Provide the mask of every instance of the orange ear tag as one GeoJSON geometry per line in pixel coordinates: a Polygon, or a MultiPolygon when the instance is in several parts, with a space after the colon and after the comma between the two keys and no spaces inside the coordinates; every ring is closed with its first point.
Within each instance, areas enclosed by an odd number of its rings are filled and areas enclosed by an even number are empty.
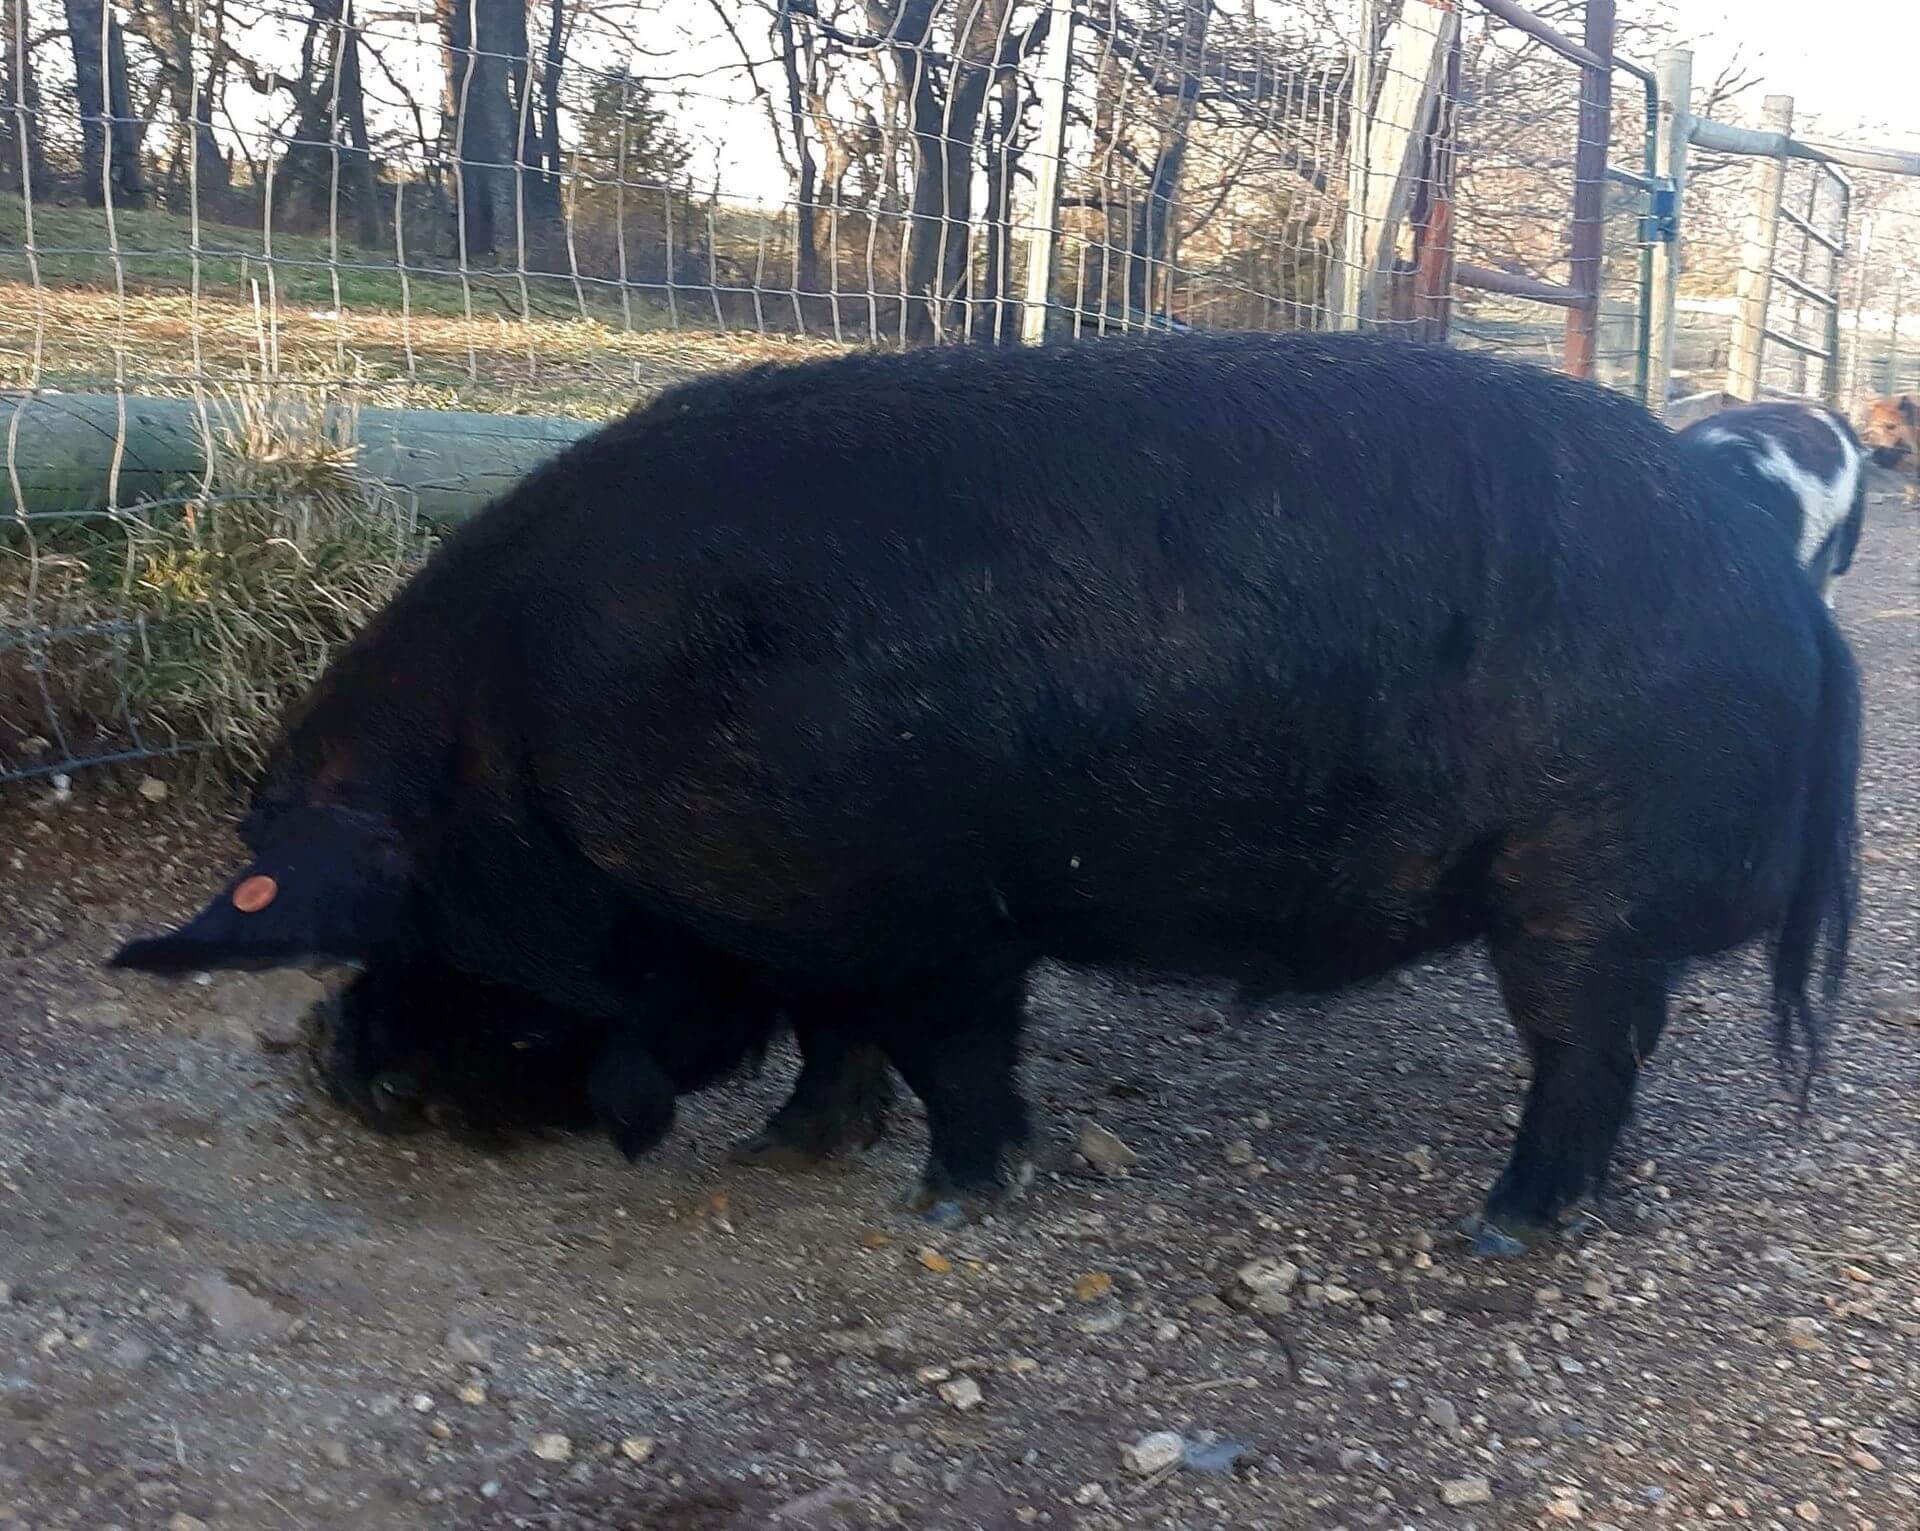
{"type": "Polygon", "coordinates": [[[232,903],[240,912],[248,914],[259,912],[273,902],[278,892],[277,882],[269,875],[254,875],[245,879],[237,885],[232,894],[232,903]]]}

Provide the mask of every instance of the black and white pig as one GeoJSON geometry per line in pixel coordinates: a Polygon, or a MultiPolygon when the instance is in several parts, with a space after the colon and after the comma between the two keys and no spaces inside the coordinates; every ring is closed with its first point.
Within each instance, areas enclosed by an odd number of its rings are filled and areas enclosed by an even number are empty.
{"type": "Polygon", "coordinates": [[[1794,402],[1772,402],[1731,408],[1697,421],[1677,434],[1680,449],[1705,473],[1717,479],[1744,502],[1757,509],[1788,543],[1829,606],[1832,602],[1833,581],[1850,569],[1865,520],[1869,454],[1845,417],[1824,407],[1794,402]]]}
{"type": "Polygon", "coordinates": [[[676,1097],[727,1074],[789,1022],[804,1054],[800,1081],[756,1148],[806,1156],[864,1143],[880,1130],[890,1064],[925,1103],[933,1142],[916,1205],[943,1221],[1004,1193],[1030,1127],[1015,1080],[1027,974],[1041,959],[1227,978],[1253,994],[1339,989],[1443,948],[1483,939],[1534,1074],[1511,1159],[1475,1222],[1483,1248],[1513,1250],[1597,1190],[1687,960],[1768,939],[1779,1046],[1818,1037],[1806,992],[1821,946],[1837,982],[1851,911],[1859,698],[1849,649],[1783,543],[1751,536],[1740,508],[1639,405],[1578,382],[1482,356],[1361,337],[1177,337],[861,356],[716,378],[676,389],[568,451],[455,534],[296,707],[242,829],[252,858],[197,918],[115,960],[162,972],[344,958],[365,966],[340,1001],[325,1055],[334,1090],[378,1123],[451,1095],[464,1111],[600,1122],[634,1155],[668,1131],[676,1097]]]}

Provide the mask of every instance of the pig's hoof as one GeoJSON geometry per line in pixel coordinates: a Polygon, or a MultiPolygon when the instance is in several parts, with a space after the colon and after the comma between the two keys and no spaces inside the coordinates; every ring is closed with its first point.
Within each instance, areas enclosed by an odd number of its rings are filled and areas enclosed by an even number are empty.
{"type": "Polygon", "coordinates": [[[458,1104],[445,1100],[432,1100],[423,1107],[423,1116],[426,1123],[466,1147],[485,1152],[505,1152],[512,1141],[502,1128],[479,1121],[458,1104]]]}
{"type": "Polygon", "coordinates": [[[1603,1229],[1605,1225],[1590,1203],[1584,1201],[1560,1213],[1550,1224],[1541,1224],[1510,1215],[1473,1214],[1462,1220],[1457,1228],[1469,1241],[1475,1254],[1484,1257],[1509,1258],[1523,1255],[1556,1237],[1571,1243],[1603,1229]]]}
{"type": "Polygon", "coordinates": [[[381,1073],[372,1080],[368,1090],[369,1104],[376,1113],[384,1117],[411,1117],[419,1114],[422,1109],[422,1094],[418,1078],[411,1071],[389,1070],[381,1073]]]}
{"type": "Polygon", "coordinates": [[[1596,1209],[1590,1206],[1583,1206],[1573,1210],[1566,1216],[1561,1229],[1561,1236],[1569,1242],[1581,1240],[1605,1231],[1607,1225],[1596,1209]]]}
{"type": "Polygon", "coordinates": [[[738,1140],[729,1147],[728,1158],[734,1163],[792,1173],[814,1170],[824,1167],[832,1156],[808,1145],[790,1140],[779,1133],[771,1123],[758,1132],[738,1140]]]}
{"type": "Polygon", "coordinates": [[[1003,1205],[1009,1193],[1003,1188],[962,1191],[950,1188],[937,1193],[922,1184],[905,1198],[903,1206],[928,1226],[943,1229],[955,1228],[982,1220],[1003,1205]]]}
{"type": "Polygon", "coordinates": [[[386,1069],[375,1074],[363,1083],[350,1079],[340,1080],[331,1093],[368,1127],[383,1134],[404,1135],[419,1131],[430,1124],[430,1111],[419,1080],[410,1069],[386,1069]]]}
{"type": "Polygon", "coordinates": [[[790,1101],[773,1115],[759,1131],[734,1143],[728,1155],[735,1162],[786,1171],[815,1170],[838,1158],[862,1152],[877,1144],[885,1133],[893,1091],[882,1061],[875,1058],[830,1103],[790,1101]]]}
{"type": "Polygon", "coordinates": [[[1005,1176],[983,1177],[963,1181],[939,1167],[930,1166],[919,1185],[907,1196],[904,1207],[934,1227],[952,1227],[979,1220],[997,1210],[1031,1184],[1034,1177],[1033,1162],[1024,1159],[1013,1165],[1005,1176]]]}
{"type": "Polygon", "coordinates": [[[783,1111],[775,1114],[759,1131],[733,1143],[728,1158],[737,1163],[790,1172],[817,1170],[847,1156],[868,1150],[882,1138],[885,1124],[884,1108],[876,1112],[854,1115],[831,1113],[793,1114],[783,1111]]]}
{"type": "Polygon", "coordinates": [[[367,1028],[348,1012],[340,997],[331,995],[315,1005],[303,1022],[304,1053],[309,1075],[327,1097],[372,1130],[386,1134],[404,1134],[418,1131],[427,1124],[426,1100],[420,1079],[409,1067],[383,1066],[367,1028]]]}
{"type": "Polygon", "coordinates": [[[919,1211],[920,1219],[933,1228],[955,1228],[977,1220],[985,1214],[986,1208],[978,1206],[972,1207],[958,1198],[945,1198],[931,1203],[919,1211]]]}
{"type": "Polygon", "coordinates": [[[1506,1219],[1490,1219],[1480,1214],[1472,1214],[1460,1222],[1458,1229],[1469,1241],[1474,1255],[1492,1258],[1513,1258],[1527,1254],[1546,1231],[1506,1219]]]}

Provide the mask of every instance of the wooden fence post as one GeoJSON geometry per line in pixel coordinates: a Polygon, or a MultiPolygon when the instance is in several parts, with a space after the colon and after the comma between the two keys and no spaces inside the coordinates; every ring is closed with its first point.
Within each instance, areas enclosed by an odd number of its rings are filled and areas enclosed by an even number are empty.
{"type": "Polygon", "coordinates": [[[1840,409],[1849,410],[1859,401],[1861,355],[1865,337],[1864,325],[1867,301],[1869,268],[1874,234],[1874,219],[1869,215],[1862,219],[1858,242],[1854,249],[1855,261],[1852,332],[1840,392],[1840,409]]]}
{"type": "MultiPolygon", "coordinates": [[[[1737,312],[1730,347],[1726,392],[1736,400],[1751,402],[1758,398],[1786,163],[1786,153],[1757,159],[1750,171],[1749,204],[1737,290],[1737,312]]],[[[1794,103],[1792,96],[1770,94],[1763,103],[1763,131],[1788,137],[1793,129],[1794,103]]]]}
{"type": "MultiPolygon", "coordinates": [[[[1350,130],[1350,156],[1361,151],[1359,174],[1349,173],[1349,205],[1341,256],[1341,286],[1335,321],[1342,329],[1368,325],[1374,317],[1383,278],[1393,267],[1396,237],[1423,160],[1422,146],[1445,75],[1446,62],[1460,19],[1447,0],[1408,0],[1394,33],[1387,66],[1371,117],[1356,117],[1350,130]]],[[[1357,66],[1354,99],[1358,103],[1362,87],[1357,66]]]]}
{"type": "Polygon", "coordinates": [[[1355,0],[1356,28],[1353,70],[1349,85],[1347,149],[1346,203],[1341,235],[1336,250],[1332,310],[1333,327],[1344,330],[1359,327],[1364,283],[1360,255],[1364,243],[1365,215],[1369,192],[1370,168],[1368,160],[1373,106],[1374,72],[1373,54],[1377,24],[1375,0],[1355,0]]]}
{"type": "Polygon", "coordinates": [[[1615,0],[1587,0],[1583,42],[1609,69],[1581,67],[1577,134],[1574,153],[1574,195],[1569,241],[1569,285],[1577,295],[1577,302],[1566,311],[1564,370],[1576,377],[1590,378],[1594,375],[1604,252],[1606,170],[1611,130],[1611,72],[1615,27],[1615,0]]]}

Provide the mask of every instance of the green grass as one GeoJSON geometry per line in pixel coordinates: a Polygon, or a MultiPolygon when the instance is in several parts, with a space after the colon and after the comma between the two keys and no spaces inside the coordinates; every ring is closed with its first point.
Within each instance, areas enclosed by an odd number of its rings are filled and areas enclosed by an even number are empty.
{"type": "MultiPolygon", "coordinates": [[[[114,290],[117,276],[132,294],[191,292],[197,274],[202,295],[251,302],[254,284],[287,307],[395,312],[464,317],[470,300],[476,316],[520,312],[520,287],[512,271],[474,262],[463,289],[458,264],[419,249],[408,249],[404,279],[393,247],[365,248],[343,238],[336,249],[326,235],[273,233],[270,251],[262,228],[201,221],[196,262],[195,231],[187,216],[166,211],[104,209],[36,204],[31,219],[40,281],[60,287],[114,290]]],[[[622,318],[618,295],[596,283],[577,296],[566,273],[538,273],[529,276],[529,301],[535,315],[579,314],[582,298],[591,317],[622,318]]],[[[26,210],[20,197],[0,194],[0,273],[17,281],[30,278],[26,210]]],[[[660,322],[649,299],[635,315],[635,323],[654,328],[660,322]]]]}
{"type": "Polygon", "coordinates": [[[412,255],[404,282],[390,251],[365,250],[343,241],[336,253],[325,236],[274,234],[271,262],[260,229],[203,222],[196,233],[178,214],[149,210],[117,212],[111,228],[102,209],[35,205],[33,261],[24,247],[26,211],[19,197],[0,196],[0,306],[10,317],[0,332],[0,387],[112,388],[178,396],[199,384],[244,385],[266,378],[346,394],[362,403],[605,418],[677,381],[714,370],[818,350],[818,343],[715,327],[711,310],[684,293],[675,311],[658,294],[630,291],[625,305],[616,290],[560,276],[485,269],[462,275],[445,262],[412,255]]]}

